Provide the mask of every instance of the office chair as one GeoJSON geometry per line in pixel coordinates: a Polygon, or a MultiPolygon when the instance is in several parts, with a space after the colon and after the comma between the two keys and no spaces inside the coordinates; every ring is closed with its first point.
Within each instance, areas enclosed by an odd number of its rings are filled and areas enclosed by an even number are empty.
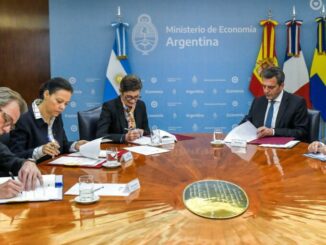
{"type": "Polygon", "coordinates": [[[102,110],[102,106],[98,106],[98,107],[93,108],[86,111],[81,111],[77,113],[78,119],[79,134],[79,138],[82,140],[89,140],[87,141],[94,140],[96,137],[96,133],[97,121],[99,120],[101,111],[102,110]]]}
{"type": "Polygon", "coordinates": [[[309,109],[308,109],[309,127],[308,138],[308,142],[310,142],[315,141],[319,139],[320,118],[320,111],[309,109]]]}

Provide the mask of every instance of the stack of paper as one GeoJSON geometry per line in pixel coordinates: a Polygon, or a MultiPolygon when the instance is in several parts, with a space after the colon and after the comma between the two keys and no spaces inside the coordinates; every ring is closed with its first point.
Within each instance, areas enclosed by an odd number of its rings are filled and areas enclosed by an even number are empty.
{"type": "MultiPolygon", "coordinates": [[[[62,200],[63,179],[62,175],[42,175],[43,179],[43,186],[41,186],[39,182],[38,182],[35,190],[31,191],[24,191],[16,197],[8,199],[0,199],[0,203],[20,202],[39,201],[58,200],[62,200]]],[[[7,181],[11,177],[1,177],[0,180],[0,184],[1,184],[7,181]]]]}

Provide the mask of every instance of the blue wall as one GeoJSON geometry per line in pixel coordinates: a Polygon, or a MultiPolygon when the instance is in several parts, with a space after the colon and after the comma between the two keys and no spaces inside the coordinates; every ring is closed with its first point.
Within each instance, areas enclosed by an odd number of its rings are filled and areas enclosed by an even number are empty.
{"type": "Polygon", "coordinates": [[[116,20],[117,6],[120,6],[124,21],[129,23],[128,36],[129,59],[133,73],[141,77],[144,83],[142,98],[147,105],[150,124],[172,132],[212,132],[214,127],[222,127],[227,133],[246,114],[253,98],[248,89],[249,83],[261,42],[262,30],[259,24],[260,20],[267,18],[268,10],[271,9],[273,17],[279,24],[276,29],[276,48],[280,65],[282,65],[285,54],[286,42],[286,29],[284,23],[292,17],[292,6],[296,7],[297,18],[304,21],[301,31],[301,45],[309,70],[316,41],[316,28],[315,17],[320,16],[319,1],[250,0],[252,1],[237,0],[230,1],[214,0],[190,1],[184,0],[172,1],[122,0],[118,1],[112,0],[50,0],[50,37],[51,59],[51,75],[64,77],[70,80],[75,90],[71,103],[63,115],[67,136],[71,139],[78,139],[78,133],[76,112],[100,105],[103,101],[103,91],[107,66],[114,39],[114,31],[110,24],[116,20]],[[132,39],[132,32],[139,30],[138,18],[144,14],[150,17],[157,44],[155,48],[147,54],[138,50],[132,39]],[[182,29],[181,33],[176,28],[182,29]]]}

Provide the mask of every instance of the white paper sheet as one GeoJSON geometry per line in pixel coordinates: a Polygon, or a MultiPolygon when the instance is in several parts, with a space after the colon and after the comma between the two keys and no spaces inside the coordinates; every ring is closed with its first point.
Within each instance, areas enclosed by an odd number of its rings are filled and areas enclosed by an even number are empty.
{"type": "Polygon", "coordinates": [[[169,150],[161,148],[154,147],[150,146],[136,146],[132,147],[127,147],[123,148],[129,151],[144,155],[149,155],[158,154],[162,153],[169,152],[169,150]]]}
{"type": "Polygon", "coordinates": [[[247,142],[257,139],[257,129],[250,121],[246,121],[246,122],[232,129],[225,138],[224,141],[229,143],[234,139],[240,140],[244,140],[247,142]]]}
{"type": "Polygon", "coordinates": [[[49,164],[56,165],[75,166],[81,166],[94,167],[104,161],[104,159],[93,159],[84,157],[68,156],[62,156],[50,162],[49,163],[49,164]]]}
{"type": "Polygon", "coordinates": [[[293,147],[301,141],[296,140],[292,140],[285,144],[264,144],[258,145],[264,147],[279,148],[288,148],[288,149],[293,147]]]}
{"type": "MultiPolygon", "coordinates": [[[[140,184],[138,179],[135,179],[126,184],[120,184],[102,183],[98,183],[94,184],[93,190],[99,189],[95,192],[96,195],[101,196],[127,196],[134,191],[140,188],[140,184]]],[[[79,195],[79,184],[77,183],[69,189],[65,194],[66,195],[79,195]]]]}
{"type": "MultiPolygon", "coordinates": [[[[57,200],[61,200],[62,198],[62,175],[42,175],[43,179],[43,186],[41,186],[39,182],[37,182],[36,189],[32,191],[24,191],[16,197],[8,199],[0,199],[0,203],[21,202],[40,201],[57,200]],[[60,185],[56,186],[56,182],[60,183],[60,185]]],[[[6,182],[11,177],[1,177],[0,180],[0,184],[6,182]]]]}
{"type": "Polygon", "coordinates": [[[97,139],[96,139],[80,146],[80,154],[83,156],[90,158],[97,159],[100,153],[100,147],[102,139],[103,138],[99,138],[97,139]]]}
{"type": "Polygon", "coordinates": [[[312,158],[317,159],[322,161],[326,161],[326,155],[325,155],[321,153],[307,153],[303,155],[310,158],[312,158]]]}

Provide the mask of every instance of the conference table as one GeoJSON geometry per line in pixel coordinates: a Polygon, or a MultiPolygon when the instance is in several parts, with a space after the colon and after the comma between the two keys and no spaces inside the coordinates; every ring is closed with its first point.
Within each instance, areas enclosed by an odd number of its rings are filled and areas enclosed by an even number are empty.
{"type": "MultiPolygon", "coordinates": [[[[147,156],[133,153],[133,160],[113,169],[102,168],[98,169],[54,166],[42,162],[39,166],[43,174],[52,174],[63,175],[65,192],[78,181],[78,177],[85,174],[92,174],[98,183],[126,183],[138,177],[141,187],[126,197],[101,196],[98,202],[86,205],[76,203],[73,196],[64,195],[63,201],[36,202],[7,204],[0,205],[0,244],[182,244],[326,244],[326,163],[303,156],[308,144],[300,143],[291,149],[265,148],[251,144],[244,148],[231,147],[226,145],[214,148],[210,143],[212,137],[208,134],[190,134],[194,139],[184,140],[168,146],[170,152],[147,156]],[[199,180],[225,180],[240,186],[247,194],[249,201],[248,209],[242,214],[236,217],[227,219],[212,219],[200,217],[187,209],[183,201],[183,192],[186,186],[199,180]]],[[[127,145],[116,145],[121,149],[127,145]]]]}

